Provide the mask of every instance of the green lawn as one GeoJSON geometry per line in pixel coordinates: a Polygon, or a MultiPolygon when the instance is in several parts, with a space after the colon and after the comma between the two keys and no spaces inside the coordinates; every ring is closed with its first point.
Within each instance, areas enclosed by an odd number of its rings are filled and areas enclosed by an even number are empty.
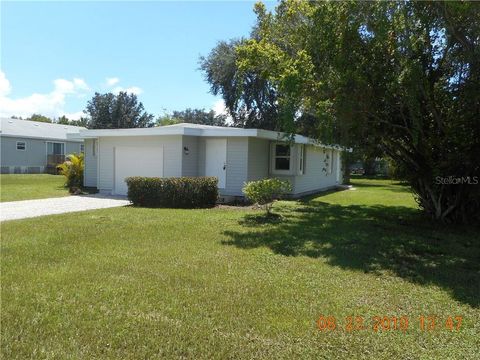
{"type": "Polygon", "coordinates": [[[2,224],[2,275],[1,348],[4,359],[45,358],[71,359],[223,358],[402,359],[477,359],[480,342],[480,279],[478,228],[458,229],[434,226],[422,219],[407,189],[390,181],[355,180],[356,190],[331,193],[298,202],[278,202],[274,209],[283,218],[275,221],[266,221],[258,211],[237,208],[200,210],[147,209],[125,207],[7,222],[2,224]],[[408,330],[371,330],[373,316],[408,316],[408,330]],[[345,331],[345,318],[350,315],[363,316],[366,330],[345,331]],[[337,317],[336,330],[317,330],[316,321],[322,315],[337,317]],[[421,315],[438,317],[435,330],[420,330],[419,319],[421,315]],[[449,316],[463,316],[460,330],[448,330],[444,325],[449,316]]]}
{"type": "Polygon", "coordinates": [[[2,174],[0,177],[0,201],[4,202],[13,201],[34,199],[67,196],[69,191],[64,187],[65,179],[64,177],[59,175],[37,174],[2,174]]]}

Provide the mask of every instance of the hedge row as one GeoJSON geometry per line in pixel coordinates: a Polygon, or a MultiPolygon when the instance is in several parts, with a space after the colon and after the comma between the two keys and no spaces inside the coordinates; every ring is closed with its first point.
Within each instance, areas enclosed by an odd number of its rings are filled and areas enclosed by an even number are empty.
{"type": "Polygon", "coordinates": [[[130,177],[125,180],[128,186],[128,198],[135,206],[176,208],[202,208],[215,206],[218,196],[217,178],[213,177],[191,177],[169,178],[139,177],[130,177]]]}

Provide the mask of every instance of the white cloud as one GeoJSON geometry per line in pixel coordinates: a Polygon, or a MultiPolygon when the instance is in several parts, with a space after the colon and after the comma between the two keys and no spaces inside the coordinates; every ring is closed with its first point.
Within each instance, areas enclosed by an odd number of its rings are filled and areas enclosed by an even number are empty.
{"type": "Polygon", "coordinates": [[[6,77],[3,71],[0,71],[0,96],[2,97],[8,95],[11,91],[11,86],[9,81],[6,77]]]}
{"type": "Polygon", "coordinates": [[[120,79],[117,77],[113,77],[109,78],[106,78],[106,83],[107,87],[111,87],[117,84],[118,82],[119,84],[120,79]]]}
{"type": "Polygon", "coordinates": [[[227,123],[233,123],[233,119],[232,118],[229,114],[226,108],[226,106],[223,100],[218,100],[213,104],[212,109],[216,115],[227,115],[227,120],[226,118],[227,123]]]}
{"type": "Polygon", "coordinates": [[[120,86],[118,86],[112,89],[113,94],[114,93],[124,92],[131,93],[137,95],[141,94],[143,91],[140,87],[134,86],[129,87],[125,88],[120,86]]]}
{"type": "Polygon", "coordinates": [[[110,77],[105,79],[105,86],[107,90],[116,94],[120,92],[125,92],[137,95],[143,93],[143,89],[137,86],[124,87],[119,85],[120,81],[120,78],[116,77],[110,77]]]}
{"type": "MultiPolygon", "coordinates": [[[[61,78],[53,80],[53,90],[47,93],[34,93],[28,96],[20,98],[12,98],[10,95],[12,91],[12,87],[4,72],[0,70],[0,117],[19,116],[25,118],[30,116],[35,113],[44,115],[53,118],[57,118],[64,115],[70,119],[76,120],[85,115],[82,111],[73,112],[69,113],[64,110],[66,101],[72,97],[83,98],[87,96],[91,96],[92,91],[84,79],[78,78],[74,78],[70,80],[61,78]]],[[[107,90],[117,94],[121,91],[138,95],[144,91],[138,86],[123,87],[117,84],[121,81],[118,77],[105,78],[107,86],[107,90]]]]}
{"type": "Polygon", "coordinates": [[[213,104],[212,109],[217,115],[223,115],[227,114],[227,109],[225,106],[225,102],[222,100],[218,100],[213,104]]]}
{"type": "MultiPolygon", "coordinates": [[[[11,92],[11,86],[3,71],[0,71],[0,116],[5,117],[9,117],[13,115],[24,117],[30,117],[33,113],[37,113],[51,117],[58,117],[66,114],[64,110],[65,101],[68,96],[75,95],[81,95],[90,89],[84,80],[79,78],[74,78],[73,80],[61,79],[57,79],[53,81],[54,87],[52,91],[48,93],[34,93],[26,97],[13,99],[9,95],[11,92]]],[[[78,118],[78,113],[73,113],[76,117],[78,118]]]]}
{"type": "Polygon", "coordinates": [[[80,111],[76,112],[70,113],[64,112],[61,116],[65,115],[68,119],[73,120],[78,120],[82,117],[85,117],[86,115],[83,111],[80,111]]]}

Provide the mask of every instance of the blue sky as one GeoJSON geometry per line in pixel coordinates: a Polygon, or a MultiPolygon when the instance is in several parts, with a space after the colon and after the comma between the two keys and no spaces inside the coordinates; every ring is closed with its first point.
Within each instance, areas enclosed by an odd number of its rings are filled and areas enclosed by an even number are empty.
{"type": "MultiPolygon", "coordinates": [[[[198,68],[199,55],[207,55],[218,41],[248,35],[255,20],[252,1],[128,2],[9,2],[1,1],[1,39],[0,116],[16,115],[25,116],[33,112],[54,116],[66,115],[77,119],[94,92],[102,92],[125,90],[137,93],[146,110],[157,115],[164,111],[179,110],[189,107],[221,110],[221,100],[209,93],[209,87],[198,68]]],[[[268,9],[274,9],[275,2],[266,2],[268,9]]]]}

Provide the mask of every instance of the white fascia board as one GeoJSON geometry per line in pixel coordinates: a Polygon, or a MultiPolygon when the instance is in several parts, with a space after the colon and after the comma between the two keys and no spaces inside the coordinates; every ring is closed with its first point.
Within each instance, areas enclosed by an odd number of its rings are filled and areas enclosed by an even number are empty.
{"type": "Polygon", "coordinates": [[[46,137],[32,136],[16,135],[4,134],[0,134],[0,137],[18,138],[23,139],[29,139],[40,140],[51,141],[66,142],[64,141],[73,142],[82,142],[82,139],[78,138],[70,138],[69,135],[71,134],[67,134],[66,138],[46,137]]]}
{"type": "Polygon", "coordinates": [[[90,130],[80,131],[79,135],[82,138],[114,137],[137,136],[145,136],[168,135],[184,135],[184,128],[179,128],[175,127],[171,128],[167,127],[160,127],[156,128],[146,128],[124,129],[106,129],[90,130]]]}
{"type": "Polygon", "coordinates": [[[230,128],[226,128],[224,129],[203,129],[200,136],[211,137],[257,137],[260,130],[256,129],[250,129],[230,128]]]}
{"type": "MultiPolygon", "coordinates": [[[[268,130],[258,129],[224,128],[202,128],[183,126],[168,126],[164,127],[145,128],[125,129],[114,129],[82,130],[77,134],[68,134],[73,138],[78,139],[108,137],[133,136],[148,136],[171,135],[181,135],[205,137],[254,137],[276,141],[287,141],[287,134],[268,130]]],[[[337,145],[325,145],[313,139],[300,135],[294,135],[294,143],[311,145],[324,148],[351,152],[351,149],[346,149],[337,145]]]]}

